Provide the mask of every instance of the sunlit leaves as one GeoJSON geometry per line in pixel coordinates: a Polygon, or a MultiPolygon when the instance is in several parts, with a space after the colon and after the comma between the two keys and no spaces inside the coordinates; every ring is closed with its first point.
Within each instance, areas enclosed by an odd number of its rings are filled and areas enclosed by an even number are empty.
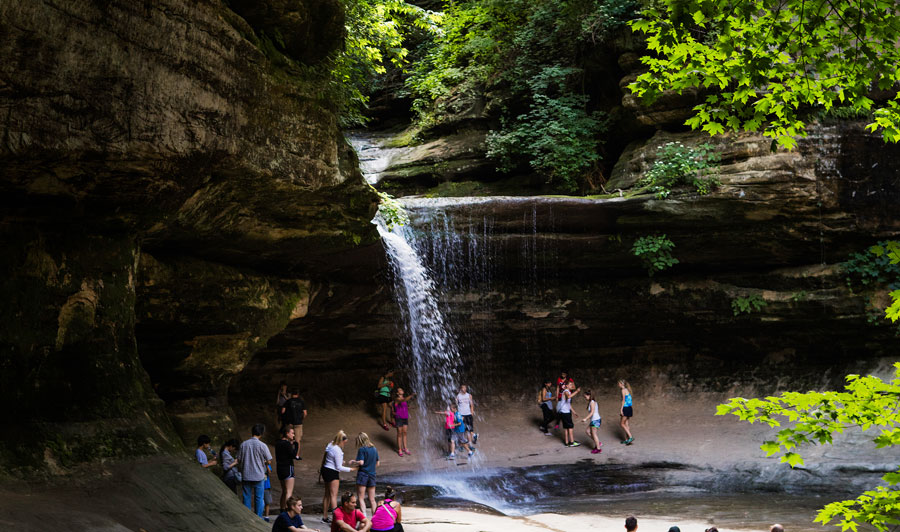
{"type": "Polygon", "coordinates": [[[332,74],[334,91],[341,94],[341,118],[344,126],[365,123],[364,112],[368,104],[370,88],[377,76],[385,73],[389,65],[405,67],[408,51],[404,46],[404,38],[412,31],[435,32],[440,18],[438,14],[417,7],[400,0],[343,0],[347,10],[345,47],[336,59],[332,74]]]}
{"type": "MultiPolygon", "coordinates": [[[[760,399],[735,398],[717,407],[717,415],[736,415],[739,419],[752,423],[765,423],[773,427],[781,427],[774,440],[765,441],[761,447],[767,456],[780,455],[780,461],[794,467],[805,465],[798,447],[809,444],[831,444],[834,436],[852,428],[864,431],[875,429],[879,432],[872,439],[880,449],[900,444],[900,362],[895,366],[895,378],[888,382],[873,376],[848,375],[844,391],[809,392],[803,393],[789,392],[760,399]]],[[[888,487],[881,486],[865,492],[855,499],[830,503],[819,512],[816,522],[840,526],[842,530],[856,530],[861,523],[868,523],[883,531],[894,525],[900,524],[900,490],[895,489],[900,481],[900,470],[882,476],[888,487]]]]}
{"type": "Polygon", "coordinates": [[[650,103],[665,91],[681,92],[697,88],[721,96],[715,103],[707,101],[695,107],[695,115],[686,124],[714,135],[731,130],[761,131],[789,149],[795,146],[797,137],[805,136],[805,118],[811,108],[829,109],[838,104],[873,114],[874,121],[868,126],[872,131],[880,129],[886,142],[900,142],[900,102],[896,97],[878,105],[869,97],[873,88],[892,91],[900,78],[900,48],[896,47],[900,36],[900,13],[893,2],[884,0],[862,0],[851,2],[822,0],[659,0],[643,10],[640,18],[630,23],[633,31],[644,34],[650,53],[641,59],[649,70],[628,86],[632,92],[650,103]]]}

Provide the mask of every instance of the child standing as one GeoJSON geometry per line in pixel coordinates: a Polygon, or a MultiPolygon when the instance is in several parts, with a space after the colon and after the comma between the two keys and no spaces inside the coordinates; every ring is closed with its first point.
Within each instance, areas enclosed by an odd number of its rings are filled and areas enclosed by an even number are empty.
{"type": "Polygon", "coordinates": [[[580,388],[576,390],[573,382],[569,382],[567,386],[563,391],[560,401],[559,414],[563,426],[565,445],[568,447],[576,447],[581,444],[574,440],[574,424],[572,419],[571,400],[580,393],[580,388]]]}
{"type": "Polygon", "coordinates": [[[451,460],[456,457],[455,451],[457,444],[467,450],[470,458],[474,453],[474,449],[469,446],[468,439],[466,433],[466,428],[461,415],[458,412],[457,406],[454,404],[446,410],[442,412],[434,412],[445,416],[445,422],[444,427],[449,440],[449,448],[450,452],[447,458],[451,460]]]}
{"type": "Polygon", "coordinates": [[[409,425],[409,406],[408,402],[415,397],[415,391],[408,396],[405,395],[404,389],[398,387],[393,405],[393,411],[397,432],[397,444],[399,456],[412,455],[408,448],[408,443],[407,436],[409,425]]]}
{"type": "Polygon", "coordinates": [[[600,448],[602,444],[599,440],[597,433],[601,424],[601,417],[599,413],[597,403],[593,396],[592,392],[588,389],[584,394],[588,404],[588,415],[581,422],[587,422],[590,418],[590,423],[585,431],[594,443],[594,447],[591,451],[592,454],[598,454],[602,452],[600,448]]]}
{"type": "Polygon", "coordinates": [[[553,400],[552,381],[548,379],[544,381],[542,388],[539,391],[537,402],[542,411],[543,421],[539,428],[545,435],[550,436],[550,426],[554,420],[555,416],[553,409],[553,400]]]}
{"type": "Polygon", "coordinates": [[[629,422],[633,414],[633,403],[631,387],[623,378],[617,382],[622,396],[622,405],[620,408],[620,424],[627,438],[619,443],[630,445],[634,440],[633,436],[630,430],[629,422]]]}

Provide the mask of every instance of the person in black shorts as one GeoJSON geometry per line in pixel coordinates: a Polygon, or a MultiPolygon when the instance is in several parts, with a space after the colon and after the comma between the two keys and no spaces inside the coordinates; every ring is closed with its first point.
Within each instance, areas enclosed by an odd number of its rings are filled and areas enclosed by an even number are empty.
{"type": "Polygon", "coordinates": [[[286,401],[282,408],[282,428],[288,426],[292,426],[294,430],[294,440],[297,444],[295,459],[301,460],[300,453],[300,443],[302,439],[303,431],[303,423],[308,414],[307,408],[304,401],[299,395],[299,388],[293,388],[291,392],[291,398],[286,401]]]}
{"type": "Polygon", "coordinates": [[[294,469],[293,462],[296,455],[298,445],[294,438],[295,436],[293,426],[287,425],[281,429],[281,438],[275,445],[276,473],[281,485],[280,510],[280,514],[290,509],[286,501],[292,496],[294,482],[294,469]]]}

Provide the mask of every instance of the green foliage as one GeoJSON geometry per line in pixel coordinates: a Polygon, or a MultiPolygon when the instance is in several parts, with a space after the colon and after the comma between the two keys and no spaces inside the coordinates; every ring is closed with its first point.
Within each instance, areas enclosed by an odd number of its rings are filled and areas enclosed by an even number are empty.
{"type": "MultiPolygon", "coordinates": [[[[869,250],[880,259],[886,256],[892,269],[900,269],[900,242],[894,241],[887,241],[878,244],[869,250]]],[[[889,294],[892,299],[892,303],[885,309],[885,317],[896,323],[900,317],[900,287],[896,287],[900,280],[900,275],[895,275],[895,281],[891,286],[891,291],[889,294]]]]}
{"type": "Polygon", "coordinates": [[[706,175],[710,170],[718,165],[720,156],[710,144],[702,144],[694,148],[689,148],[678,142],[669,142],[659,147],[657,152],[658,158],[643,178],[638,182],[639,186],[650,187],[658,199],[664,199],[670,194],[672,189],[681,186],[693,186],[699,194],[704,195],[709,193],[721,184],[717,177],[706,175]]]}
{"type": "Polygon", "coordinates": [[[695,114],[685,123],[714,135],[729,130],[761,131],[788,149],[794,148],[797,136],[804,136],[808,110],[816,108],[827,110],[839,105],[875,116],[869,130],[881,129],[884,141],[900,141],[900,102],[894,85],[900,80],[900,49],[896,45],[900,36],[900,14],[893,0],[861,0],[854,2],[794,0],[659,0],[648,3],[637,19],[629,23],[634,31],[645,34],[649,54],[641,59],[649,70],[628,86],[634,94],[650,103],[666,90],[682,91],[699,88],[707,98],[694,108],[695,114]],[[875,103],[871,90],[890,91],[891,99],[883,103],[875,103]]]}
{"type": "MultiPolygon", "coordinates": [[[[874,428],[879,430],[873,439],[878,449],[900,444],[900,363],[895,363],[895,379],[887,382],[873,376],[848,375],[844,391],[809,392],[805,393],[789,392],[760,399],[733,398],[728,402],[717,407],[717,415],[734,415],[743,421],[764,423],[780,429],[774,440],[764,442],[761,448],[769,456],[781,454],[780,461],[793,467],[804,464],[801,455],[797,452],[801,446],[808,444],[831,444],[835,435],[851,428],[858,428],[864,431],[874,428]],[[782,428],[785,421],[789,424],[782,428]]],[[[896,488],[900,479],[900,468],[898,472],[886,473],[882,478],[888,485],[865,491],[855,499],[830,503],[819,511],[816,521],[824,525],[831,523],[845,530],[856,530],[862,523],[868,523],[883,532],[900,523],[900,491],[896,488]]]]}
{"type": "Polygon", "coordinates": [[[487,138],[487,156],[497,160],[499,170],[508,172],[514,170],[522,160],[527,160],[532,168],[557,184],[559,189],[574,193],[578,188],[577,178],[584,173],[600,159],[597,149],[599,144],[598,136],[606,127],[605,115],[599,112],[590,113],[586,111],[587,97],[567,93],[557,97],[546,96],[547,89],[554,86],[561,88],[567,74],[571,74],[573,70],[556,67],[547,67],[533,82],[533,96],[531,106],[528,112],[511,120],[504,120],[504,128],[499,131],[492,131],[487,138]]]}
{"type": "Polygon", "coordinates": [[[676,245],[664,235],[651,235],[638,238],[634,243],[632,247],[632,254],[639,258],[651,278],[656,273],[673,266],[679,262],[672,254],[671,251],[676,245]]]}
{"type": "Polygon", "coordinates": [[[368,105],[370,92],[377,83],[378,76],[385,74],[389,65],[401,67],[406,64],[408,51],[404,44],[406,38],[412,33],[419,32],[428,34],[436,32],[439,15],[399,0],[343,0],[347,13],[345,47],[335,60],[331,74],[330,96],[339,107],[341,123],[345,127],[363,124],[366,120],[364,113],[368,105]]]}
{"type": "MultiPolygon", "coordinates": [[[[844,265],[844,270],[848,287],[852,290],[867,294],[867,303],[872,307],[872,295],[879,290],[888,290],[892,303],[885,311],[885,317],[893,322],[900,318],[900,242],[892,241],[882,241],[862,252],[853,254],[844,265]]],[[[870,313],[867,320],[871,323],[876,324],[882,320],[880,314],[870,313]]]]}
{"type": "Polygon", "coordinates": [[[527,167],[543,176],[560,191],[574,192],[600,159],[598,152],[608,123],[583,91],[584,79],[583,64],[593,48],[599,46],[631,16],[636,0],[464,0],[449,3],[442,21],[440,38],[427,48],[406,82],[415,99],[413,106],[423,127],[433,125],[465,107],[459,103],[486,95],[491,99],[502,126],[488,137],[488,155],[497,162],[498,169],[507,172],[527,167]]]}
{"type": "Polygon", "coordinates": [[[801,290],[801,291],[793,293],[791,296],[792,301],[797,302],[804,301],[808,299],[808,294],[805,290],[801,290]]]}
{"type": "Polygon", "coordinates": [[[410,220],[407,212],[401,203],[389,194],[378,191],[369,185],[376,193],[380,199],[377,215],[383,219],[388,229],[392,229],[395,225],[400,226],[408,225],[410,220]]]}
{"type": "Polygon", "coordinates": [[[768,304],[766,302],[762,297],[757,294],[751,294],[747,296],[740,296],[732,300],[731,305],[734,315],[737,316],[743,313],[750,314],[759,311],[768,304]]]}

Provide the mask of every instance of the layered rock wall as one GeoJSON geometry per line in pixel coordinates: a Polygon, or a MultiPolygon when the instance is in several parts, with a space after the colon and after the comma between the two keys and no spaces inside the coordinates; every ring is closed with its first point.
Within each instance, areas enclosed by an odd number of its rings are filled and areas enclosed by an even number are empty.
{"type": "Polygon", "coordinates": [[[325,77],[300,77],[297,60],[311,65],[332,53],[343,37],[343,11],[338,1],[266,2],[273,16],[243,18],[220,1],[106,2],[88,0],[33,2],[0,1],[0,205],[0,235],[4,244],[0,398],[17,408],[3,410],[0,469],[75,463],[100,457],[153,453],[181,447],[166,413],[173,414],[185,440],[194,440],[201,425],[215,435],[232,431],[223,389],[266,339],[303,312],[312,278],[348,275],[354,249],[377,238],[371,224],[375,198],[358,173],[356,158],[338,130],[335,114],[318,96],[325,77]],[[309,14],[310,32],[294,34],[285,49],[264,52],[264,36],[297,22],[297,13],[309,14]],[[181,416],[200,409],[202,421],[193,426],[181,416]],[[215,431],[213,410],[227,428],[215,431]],[[276,72],[273,54],[285,54],[276,72]]]}

